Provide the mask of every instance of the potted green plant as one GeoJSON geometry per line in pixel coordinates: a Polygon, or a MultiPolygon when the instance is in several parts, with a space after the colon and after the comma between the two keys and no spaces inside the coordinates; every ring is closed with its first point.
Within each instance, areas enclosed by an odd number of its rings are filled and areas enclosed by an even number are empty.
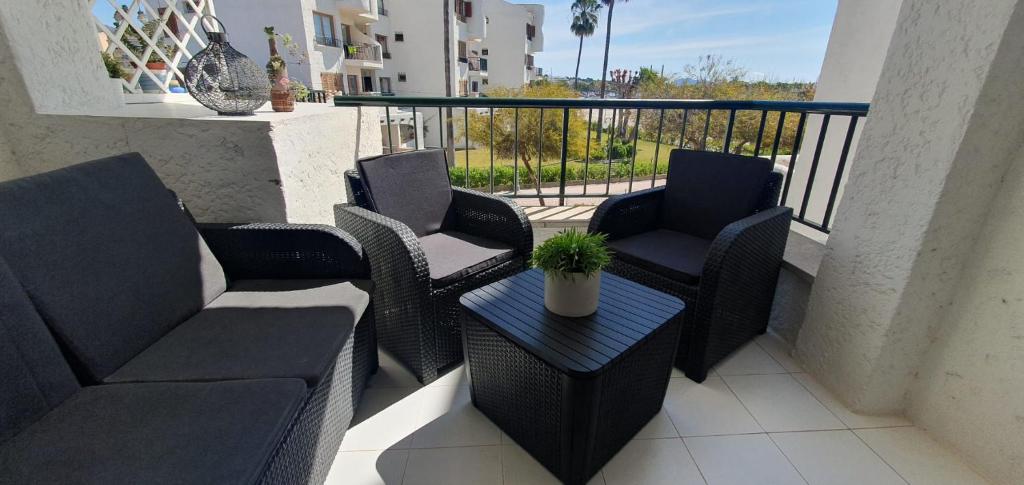
{"type": "Polygon", "coordinates": [[[580,317],[592,314],[597,310],[599,299],[601,270],[611,262],[610,252],[606,245],[606,234],[590,234],[571,228],[560,232],[543,243],[534,250],[531,263],[534,267],[542,269],[545,274],[545,288],[544,295],[545,307],[551,312],[568,317],[580,317]]]}

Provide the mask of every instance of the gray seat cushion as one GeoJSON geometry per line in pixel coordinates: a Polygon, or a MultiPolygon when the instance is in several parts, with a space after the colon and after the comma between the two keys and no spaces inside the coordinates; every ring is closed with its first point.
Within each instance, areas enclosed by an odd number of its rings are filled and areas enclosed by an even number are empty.
{"type": "Polygon", "coordinates": [[[769,159],[723,153],[675,149],[671,154],[664,198],[662,204],[661,227],[707,239],[714,239],[725,226],[755,213],[763,201],[766,188],[771,178],[773,165],[769,159]]]}
{"type": "Polygon", "coordinates": [[[240,280],[199,313],[179,326],[107,378],[104,382],[201,381],[229,379],[283,377],[304,379],[311,387],[316,385],[335,362],[345,342],[352,336],[355,325],[370,305],[369,283],[334,280],[240,280]]]}
{"type": "Polygon", "coordinates": [[[409,227],[418,238],[441,230],[445,225],[453,197],[444,150],[420,150],[409,152],[382,156],[360,160],[358,164],[358,170],[373,210],[378,213],[397,220],[409,227]]]}
{"type": "Polygon", "coordinates": [[[675,231],[660,229],[608,242],[609,247],[615,252],[615,257],[634,265],[677,281],[693,285],[698,284],[711,241],[675,231]]]}
{"type": "Polygon", "coordinates": [[[85,388],[18,435],[0,446],[0,482],[24,484],[101,484],[122,483],[153,484],[190,483],[251,484],[257,481],[298,412],[308,393],[304,383],[297,379],[276,379],[206,383],[152,383],[93,386],[85,388]]]}
{"type": "Polygon", "coordinates": [[[78,391],[79,386],[70,368],[61,355],[57,345],[18,282],[14,278],[4,260],[0,257],[0,443],[13,436],[78,391]]]}
{"type": "Polygon", "coordinates": [[[512,259],[514,255],[513,248],[507,244],[455,231],[445,231],[418,238],[426,257],[432,282],[437,287],[445,286],[512,259]]]}
{"type": "Polygon", "coordinates": [[[223,270],[172,195],[139,154],[129,154],[76,165],[22,179],[0,183],[0,250],[49,327],[70,354],[77,373],[89,382],[98,382],[195,313],[224,291],[226,285],[223,270]]]}

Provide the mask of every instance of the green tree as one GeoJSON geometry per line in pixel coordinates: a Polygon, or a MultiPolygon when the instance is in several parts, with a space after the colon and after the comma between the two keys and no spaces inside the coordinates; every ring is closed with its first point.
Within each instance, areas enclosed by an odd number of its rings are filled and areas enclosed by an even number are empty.
{"type": "MultiPolygon", "coordinates": [[[[493,148],[496,156],[510,159],[517,156],[527,173],[528,179],[540,195],[541,172],[535,164],[541,157],[551,160],[558,160],[561,156],[562,134],[562,110],[545,110],[541,126],[541,108],[522,108],[518,110],[518,138],[516,134],[516,119],[515,110],[511,108],[494,109],[494,131],[493,148]]],[[[579,94],[563,83],[539,83],[517,90],[499,87],[489,94],[498,98],[576,98],[579,94]]],[[[567,153],[569,158],[580,158],[584,155],[587,133],[586,120],[578,110],[569,110],[568,148],[567,153]]],[[[469,112],[469,140],[476,145],[488,146],[492,143],[489,113],[469,112]]],[[[513,183],[520,184],[518,178],[513,183]]]]}
{"type": "Polygon", "coordinates": [[[578,89],[579,72],[584,38],[592,36],[595,32],[598,20],[598,13],[603,6],[596,0],[575,0],[571,8],[574,15],[570,28],[574,35],[580,38],[579,48],[574,78],[573,89],[578,89]]]}
{"type": "MultiPolygon", "coordinates": [[[[606,31],[606,37],[603,62],[601,83],[600,88],[600,98],[605,99],[608,70],[609,51],[611,36],[611,31],[614,8],[617,2],[627,3],[630,0],[601,0],[608,8],[606,31]]],[[[598,119],[603,121],[603,113],[600,109],[598,119]]],[[[601,141],[601,132],[599,130],[597,140],[601,141]]]]}

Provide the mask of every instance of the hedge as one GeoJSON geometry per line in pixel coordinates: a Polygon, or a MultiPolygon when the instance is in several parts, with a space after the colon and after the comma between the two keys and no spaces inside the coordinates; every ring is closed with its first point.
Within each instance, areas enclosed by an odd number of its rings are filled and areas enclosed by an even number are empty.
{"type": "MultiPolygon", "coordinates": [[[[469,172],[470,188],[489,188],[489,167],[470,167],[469,172]]],[[[494,186],[511,187],[514,176],[513,166],[501,165],[494,167],[494,186]]],[[[607,179],[609,164],[591,162],[587,175],[589,182],[598,181],[607,179]]],[[[572,162],[566,166],[566,176],[567,182],[582,182],[584,178],[584,163],[572,162]]],[[[541,183],[558,183],[560,174],[560,167],[556,165],[544,165],[541,171],[541,183]]],[[[630,163],[625,161],[611,163],[611,177],[615,179],[630,178],[630,163]]],[[[652,177],[654,168],[652,161],[637,161],[633,175],[637,178],[652,177]]],[[[464,166],[460,167],[456,166],[449,169],[453,186],[465,187],[466,171],[464,166]]],[[[520,163],[519,170],[520,187],[530,187],[537,183],[520,163]]],[[[668,163],[661,163],[657,168],[657,173],[662,175],[668,172],[668,163]]]]}

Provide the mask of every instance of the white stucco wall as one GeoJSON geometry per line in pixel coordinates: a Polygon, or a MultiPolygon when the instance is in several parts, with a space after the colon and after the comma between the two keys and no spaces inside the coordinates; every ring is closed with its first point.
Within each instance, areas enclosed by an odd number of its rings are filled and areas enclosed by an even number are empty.
{"type": "MultiPolygon", "coordinates": [[[[103,97],[111,92],[107,78],[74,77],[78,59],[94,62],[97,69],[102,69],[93,32],[70,30],[82,35],[60,40],[64,48],[47,57],[33,56],[36,42],[12,41],[10,35],[21,30],[21,3],[0,2],[0,106],[0,175],[0,180],[42,172],[97,158],[133,151],[141,152],[164,182],[185,200],[197,218],[203,221],[240,222],[254,221],[334,223],[332,205],[345,199],[342,171],[353,166],[355,159],[381,153],[380,109],[351,109],[300,102],[293,113],[273,113],[267,105],[251,117],[221,117],[196,104],[153,103],[111,107],[103,97]],[[97,97],[70,98],[75,110],[60,110],[87,114],[39,114],[34,93],[46,101],[65,97],[65,77],[78,83],[71,92],[102,93],[97,97]],[[54,67],[53,82],[32,83],[23,73],[34,75],[42,70],[38,64],[54,67]],[[81,45],[88,55],[79,53],[81,45]]],[[[59,26],[68,19],[67,12],[35,11],[36,24],[59,26]]],[[[62,8],[86,19],[90,18],[84,3],[67,0],[62,8]]]]}
{"type": "MultiPolygon", "coordinates": [[[[817,86],[814,101],[855,102],[869,103],[873,97],[896,24],[902,0],[839,0],[834,21],[817,86]]],[[[850,121],[849,117],[832,117],[827,131],[807,210],[806,217],[818,224],[823,220],[850,121]]],[[[819,115],[810,115],[808,119],[801,150],[792,179],[787,205],[799,210],[803,199],[823,118],[819,115]]],[[[853,160],[864,124],[862,119],[858,124],[852,144],[848,162],[853,160]]],[[[849,162],[837,196],[837,205],[841,200],[845,181],[849,174],[849,162]]]]}
{"type": "Polygon", "coordinates": [[[954,447],[997,483],[1018,484],[1024,476],[1024,293],[1024,260],[1021,249],[1024,236],[1024,169],[1024,145],[995,198],[958,285],[958,290],[946,315],[940,322],[935,341],[922,364],[910,395],[908,415],[916,424],[954,447]]]}
{"type": "Polygon", "coordinates": [[[485,93],[500,87],[518,89],[528,82],[525,66],[525,56],[527,52],[526,27],[530,16],[529,11],[522,6],[511,4],[502,0],[482,0],[488,7],[493,16],[488,31],[488,35],[481,47],[488,49],[488,86],[482,86],[481,91],[485,93]]]}
{"type": "Polygon", "coordinates": [[[122,98],[109,86],[108,77],[101,61],[92,18],[80,0],[41,0],[31,2],[5,1],[0,9],[1,41],[18,47],[7,52],[17,65],[27,98],[37,113],[83,113],[98,107],[108,109],[124,104],[122,98]],[[40,32],[47,32],[42,38],[40,32]]]}
{"type": "Polygon", "coordinates": [[[858,411],[885,413],[903,410],[908,388],[929,347],[936,323],[950,311],[954,294],[963,291],[960,275],[1011,160],[1017,155],[1024,132],[1024,101],[1019,95],[1024,53],[1024,12],[1018,0],[991,0],[983,9],[967,3],[905,0],[872,105],[872,110],[851,169],[845,199],[841,205],[809,301],[807,315],[797,343],[797,353],[808,369],[858,411]]]}

